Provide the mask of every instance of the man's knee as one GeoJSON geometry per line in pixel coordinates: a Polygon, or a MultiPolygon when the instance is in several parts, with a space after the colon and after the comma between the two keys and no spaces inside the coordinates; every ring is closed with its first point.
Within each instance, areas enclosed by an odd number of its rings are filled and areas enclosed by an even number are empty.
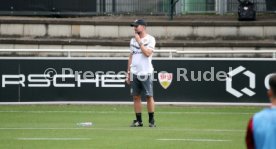
{"type": "Polygon", "coordinates": [[[153,96],[148,96],[146,97],[147,101],[154,101],[153,96]]]}
{"type": "Polygon", "coordinates": [[[136,101],[140,101],[141,100],[141,96],[133,96],[133,100],[136,101]]]}

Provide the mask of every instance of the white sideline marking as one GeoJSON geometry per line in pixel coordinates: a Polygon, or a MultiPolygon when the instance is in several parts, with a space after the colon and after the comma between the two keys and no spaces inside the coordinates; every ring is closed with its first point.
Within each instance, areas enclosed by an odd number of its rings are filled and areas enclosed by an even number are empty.
{"type": "Polygon", "coordinates": [[[179,129],[175,128],[177,129],[171,128],[165,128],[160,130],[178,131],[183,131],[198,132],[240,132],[244,133],[244,130],[240,130],[236,129],[237,130],[233,129],[187,129],[189,128],[185,129],[186,128],[182,129],[179,129]]]}
{"type": "Polygon", "coordinates": [[[157,139],[155,140],[162,141],[179,141],[194,142],[230,142],[233,140],[227,140],[213,139],[157,139]]]}
{"type": "MultiPolygon", "coordinates": [[[[90,114],[94,113],[99,114],[113,114],[111,113],[118,114],[133,114],[133,112],[129,112],[113,111],[27,111],[9,110],[2,110],[0,113],[79,113],[90,114]]],[[[253,113],[239,112],[157,112],[160,114],[195,114],[212,115],[251,115],[255,113],[251,112],[253,113]]]]}
{"type": "MultiPolygon", "coordinates": [[[[93,128],[89,127],[83,128],[85,127],[79,128],[33,128],[29,127],[21,128],[6,128],[2,127],[0,130],[97,130],[114,131],[133,131],[133,128],[93,128]]],[[[222,132],[231,132],[244,133],[244,130],[232,129],[187,129],[189,128],[185,129],[169,128],[158,128],[155,130],[160,131],[181,131],[198,132],[217,132],[215,133],[222,132]]],[[[143,129],[144,131],[148,131],[147,129],[143,129]]]]}
{"type": "MultiPolygon", "coordinates": [[[[133,102],[105,102],[100,101],[82,102],[71,102],[67,101],[67,102],[56,101],[54,102],[0,102],[0,105],[66,105],[70,104],[75,105],[133,105],[133,102]]],[[[167,105],[186,106],[261,106],[261,107],[270,105],[270,103],[235,103],[217,102],[155,102],[156,105],[167,105]]],[[[146,102],[142,102],[142,104],[146,105],[146,102]]]]}
{"type": "Polygon", "coordinates": [[[91,138],[16,138],[17,140],[21,140],[36,141],[42,141],[40,140],[45,141],[43,140],[48,141],[50,140],[51,142],[51,140],[56,141],[65,141],[70,140],[70,141],[74,140],[78,141],[79,140],[91,140],[91,138]]]}
{"type": "Polygon", "coordinates": [[[29,128],[26,127],[24,128],[0,128],[0,130],[75,130],[88,129],[92,129],[90,128],[35,128],[27,127],[29,128]]]}

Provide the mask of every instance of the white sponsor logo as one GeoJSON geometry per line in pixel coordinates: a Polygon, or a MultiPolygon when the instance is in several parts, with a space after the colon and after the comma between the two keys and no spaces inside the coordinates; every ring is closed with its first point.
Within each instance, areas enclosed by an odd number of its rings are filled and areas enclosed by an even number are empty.
{"type": "Polygon", "coordinates": [[[253,72],[246,70],[246,68],[242,66],[239,66],[239,67],[233,70],[228,73],[229,77],[227,77],[226,82],[226,91],[238,98],[242,97],[245,94],[249,96],[252,96],[256,94],[256,93],[251,90],[256,88],[256,81],[255,74],[253,72]],[[245,76],[249,77],[249,88],[245,87],[241,90],[241,92],[237,90],[232,87],[232,83],[234,78],[232,77],[242,72],[245,76]],[[247,71],[244,71],[245,70],[247,71]]]}
{"type": "Polygon", "coordinates": [[[28,75],[21,74],[17,75],[2,75],[2,88],[4,88],[8,86],[9,85],[20,85],[23,87],[50,87],[52,83],[53,87],[81,87],[83,83],[84,84],[86,83],[95,84],[95,87],[125,87],[125,83],[124,85],[125,79],[125,75],[95,75],[95,78],[88,79],[84,79],[79,75],[72,75],[58,74],[51,76],[49,75],[51,74],[30,74],[28,75]]]}

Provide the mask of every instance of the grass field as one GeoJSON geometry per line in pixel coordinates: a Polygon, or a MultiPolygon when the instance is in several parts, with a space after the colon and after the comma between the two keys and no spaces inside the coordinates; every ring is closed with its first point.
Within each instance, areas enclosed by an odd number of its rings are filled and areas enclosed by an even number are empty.
{"type": "Polygon", "coordinates": [[[129,126],[134,117],[132,106],[122,105],[111,106],[97,105],[29,105],[27,106],[0,106],[0,148],[3,149],[156,149],[241,149],[245,148],[244,140],[246,124],[248,120],[253,114],[261,109],[260,107],[198,107],[176,106],[156,106],[156,128],[149,128],[147,112],[143,112],[144,128],[130,128],[129,126]],[[89,127],[82,127],[75,125],[80,122],[93,122],[93,126],[89,127]]]}

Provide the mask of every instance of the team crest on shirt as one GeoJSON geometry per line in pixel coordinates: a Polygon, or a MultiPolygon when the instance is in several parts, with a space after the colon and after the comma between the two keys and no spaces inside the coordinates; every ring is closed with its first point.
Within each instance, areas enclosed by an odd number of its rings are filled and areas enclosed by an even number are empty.
{"type": "Polygon", "coordinates": [[[173,79],[173,75],[174,74],[165,72],[161,72],[159,73],[158,74],[158,79],[161,86],[165,89],[166,89],[170,86],[173,79]]]}

